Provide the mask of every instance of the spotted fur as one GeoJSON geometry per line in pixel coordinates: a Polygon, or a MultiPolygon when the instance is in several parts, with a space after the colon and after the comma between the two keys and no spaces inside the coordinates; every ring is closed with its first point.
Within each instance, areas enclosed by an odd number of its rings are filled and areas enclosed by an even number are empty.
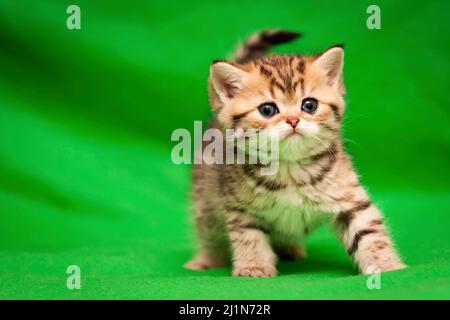
{"type": "Polygon", "coordinates": [[[280,159],[279,170],[274,175],[261,175],[260,164],[209,165],[203,164],[194,166],[194,192],[195,214],[200,247],[197,256],[186,265],[195,270],[221,267],[233,262],[233,275],[258,277],[275,276],[277,256],[298,259],[306,256],[304,245],[305,239],[320,224],[331,223],[346,249],[358,264],[362,273],[400,269],[404,266],[395,251],[380,212],[372,202],[362,186],[342,143],[340,131],[345,108],[342,70],[344,50],[342,46],[335,46],[318,55],[281,55],[261,56],[272,45],[294,39],[295,33],[279,31],[265,31],[251,38],[239,51],[234,62],[217,61],[212,64],[209,89],[211,103],[217,114],[212,126],[221,130],[232,128],[276,130],[280,137],[280,159]],[[268,120],[259,113],[258,106],[268,102],[276,104],[279,110],[278,114],[268,120]],[[306,112],[300,107],[305,98],[315,99],[318,104],[317,110],[311,113],[306,112]],[[289,124],[292,117],[299,121],[295,127],[289,124]]]}

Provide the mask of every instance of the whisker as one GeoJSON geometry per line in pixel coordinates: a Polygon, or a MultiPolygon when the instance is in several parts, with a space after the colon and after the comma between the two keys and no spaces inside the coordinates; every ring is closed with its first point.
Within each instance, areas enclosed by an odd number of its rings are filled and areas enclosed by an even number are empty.
{"type": "Polygon", "coordinates": [[[315,139],[322,143],[322,145],[323,145],[327,148],[327,152],[329,153],[331,157],[335,157],[336,155],[336,153],[334,149],[332,148],[330,148],[330,144],[328,144],[321,139],[317,136],[313,136],[315,139]]]}

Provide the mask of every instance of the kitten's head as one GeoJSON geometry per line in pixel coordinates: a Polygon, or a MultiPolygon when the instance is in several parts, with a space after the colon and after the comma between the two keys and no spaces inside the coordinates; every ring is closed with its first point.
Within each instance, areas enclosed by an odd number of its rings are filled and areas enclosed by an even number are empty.
{"type": "Polygon", "coordinates": [[[263,57],[245,64],[235,64],[222,61],[215,62],[211,65],[210,76],[210,99],[213,107],[218,113],[218,119],[225,128],[257,129],[263,132],[275,134],[280,138],[280,158],[295,160],[313,154],[315,149],[323,148],[327,145],[332,144],[339,134],[340,124],[344,109],[344,101],[343,96],[345,92],[342,75],[344,51],[342,46],[335,46],[316,56],[284,55],[275,55],[267,57],[263,57]]]}

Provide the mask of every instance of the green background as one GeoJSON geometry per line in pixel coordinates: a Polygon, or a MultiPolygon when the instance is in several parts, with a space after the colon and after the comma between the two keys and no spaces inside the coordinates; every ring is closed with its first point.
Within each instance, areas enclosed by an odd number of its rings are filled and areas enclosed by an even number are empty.
{"type": "Polygon", "coordinates": [[[93,298],[232,299],[365,298],[450,298],[449,103],[450,1],[301,1],[130,1],[32,1],[0,0],[0,298],[54,299],[93,298]],[[401,254],[410,267],[405,270],[382,274],[382,290],[368,290],[365,276],[359,275],[330,229],[324,226],[308,240],[308,260],[279,264],[280,276],[272,279],[231,278],[229,268],[198,273],[181,268],[194,251],[195,241],[190,214],[190,167],[173,165],[170,156],[171,147],[170,134],[176,128],[193,128],[193,121],[209,118],[206,82],[210,60],[227,56],[238,42],[253,32],[269,27],[280,27],[304,32],[304,38],[297,42],[277,48],[276,52],[315,53],[337,43],[346,43],[345,77],[348,91],[345,136],[348,148],[374,200],[384,211],[401,254]],[[66,7],[74,2],[81,7],[81,30],[68,31],[66,27],[66,7]],[[82,275],[82,290],[66,289],[66,268],[72,264],[80,265],[82,275]],[[366,8],[374,2],[381,7],[382,30],[368,30],[366,8]]]}

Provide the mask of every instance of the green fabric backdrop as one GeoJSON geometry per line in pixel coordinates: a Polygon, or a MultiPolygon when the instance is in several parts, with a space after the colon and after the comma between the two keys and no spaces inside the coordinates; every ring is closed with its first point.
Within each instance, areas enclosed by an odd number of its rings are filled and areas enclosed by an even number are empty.
{"type": "Polygon", "coordinates": [[[258,299],[339,298],[450,298],[449,103],[450,1],[376,1],[381,8],[382,30],[368,30],[366,8],[374,1],[264,1],[100,1],[0,0],[0,298],[139,298],[258,299]],[[172,165],[170,133],[176,128],[193,128],[193,121],[209,118],[206,83],[210,61],[230,54],[238,41],[253,32],[268,27],[278,27],[305,32],[301,41],[277,48],[276,52],[315,53],[337,43],[346,44],[347,114],[345,118],[345,138],[356,165],[374,200],[384,211],[402,256],[411,268],[382,275],[382,290],[369,290],[366,286],[367,276],[360,276],[329,228],[321,228],[308,242],[309,258],[305,261],[279,264],[280,277],[271,279],[230,278],[230,268],[199,273],[183,269],[182,265],[196,248],[189,211],[190,167],[172,165]],[[81,7],[81,30],[68,31],[66,27],[66,7],[74,2],[81,7]],[[66,288],[66,268],[73,263],[81,267],[82,290],[72,290],[66,288]]]}

